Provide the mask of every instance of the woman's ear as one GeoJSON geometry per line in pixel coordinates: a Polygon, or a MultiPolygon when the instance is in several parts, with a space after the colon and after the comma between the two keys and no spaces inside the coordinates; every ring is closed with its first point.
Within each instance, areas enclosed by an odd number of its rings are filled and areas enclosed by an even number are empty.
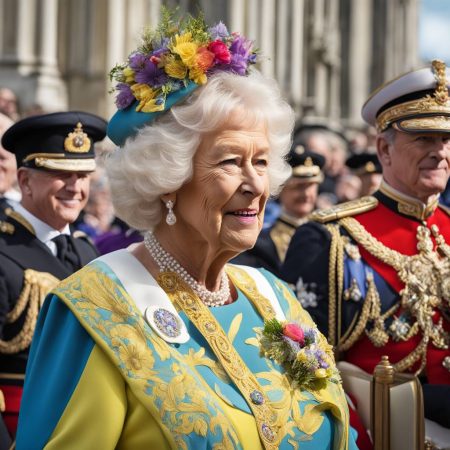
{"type": "Polygon", "coordinates": [[[168,201],[172,201],[172,204],[175,205],[176,203],[176,193],[172,193],[168,194],[164,194],[160,196],[160,198],[164,205],[166,205],[168,201]]]}

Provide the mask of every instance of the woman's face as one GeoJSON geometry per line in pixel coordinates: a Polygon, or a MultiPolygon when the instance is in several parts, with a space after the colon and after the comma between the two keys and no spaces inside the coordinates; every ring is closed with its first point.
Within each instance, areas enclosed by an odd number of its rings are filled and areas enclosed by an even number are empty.
{"type": "Polygon", "coordinates": [[[206,251],[239,253],[253,246],[262,227],[264,210],[269,192],[269,183],[268,168],[270,152],[265,124],[251,121],[239,110],[227,124],[217,131],[205,135],[194,157],[194,168],[192,180],[183,186],[176,194],[174,211],[177,216],[177,229],[184,234],[186,242],[206,247],[206,251]]]}

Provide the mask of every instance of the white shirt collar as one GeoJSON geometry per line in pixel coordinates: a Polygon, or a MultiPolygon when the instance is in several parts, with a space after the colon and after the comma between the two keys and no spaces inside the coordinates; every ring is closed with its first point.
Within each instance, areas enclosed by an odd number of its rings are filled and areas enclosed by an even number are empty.
{"type": "MultiPolygon", "coordinates": [[[[31,213],[20,204],[17,204],[14,208],[14,210],[23,216],[34,228],[37,239],[46,244],[52,240],[52,239],[61,234],[65,234],[69,235],[71,234],[69,225],[67,224],[65,228],[61,232],[51,227],[51,226],[39,219],[31,213]]],[[[53,246],[49,247],[53,250],[53,246]]]]}

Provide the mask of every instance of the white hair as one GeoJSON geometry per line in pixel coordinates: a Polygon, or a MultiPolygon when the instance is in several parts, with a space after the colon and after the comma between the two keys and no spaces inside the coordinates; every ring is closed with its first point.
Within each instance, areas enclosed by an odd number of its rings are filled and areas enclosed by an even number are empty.
{"type": "Polygon", "coordinates": [[[290,176],[291,170],[285,159],[291,144],[291,135],[294,124],[294,114],[291,108],[282,98],[276,82],[261,75],[258,71],[254,70],[247,77],[221,72],[210,77],[207,84],[195,90],[182,104],[173,107],[166,113],[150,124],[141,128],[135,137],[128,138],[122,148],[118,148],[106,158],[105,165],[110,181],[113,201],[117,216],[138,230],[152,229],[161,221],[162,211],[160,196],[177,190],[191,179],[193,170],[193,157],[200,144],[203,135],[219,129],[239,109],[244,110],[255,123],[262,121],[266,123],[271,152],[269,166],[270,195],[276,195],[285,181],[290,176]]]}

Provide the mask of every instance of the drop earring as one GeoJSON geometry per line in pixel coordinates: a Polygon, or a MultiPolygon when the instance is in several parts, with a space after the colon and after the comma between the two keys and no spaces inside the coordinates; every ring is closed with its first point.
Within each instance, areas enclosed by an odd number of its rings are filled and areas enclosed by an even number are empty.
{"type": "Polygon", "coordinates": [[[173,201],[170,200],[166,202],[165,205],[168,210],[166,217],[166,223],[171,226],[175,224],[177,219],[173,211],[173,207],[174,205],[173,201]]]}

